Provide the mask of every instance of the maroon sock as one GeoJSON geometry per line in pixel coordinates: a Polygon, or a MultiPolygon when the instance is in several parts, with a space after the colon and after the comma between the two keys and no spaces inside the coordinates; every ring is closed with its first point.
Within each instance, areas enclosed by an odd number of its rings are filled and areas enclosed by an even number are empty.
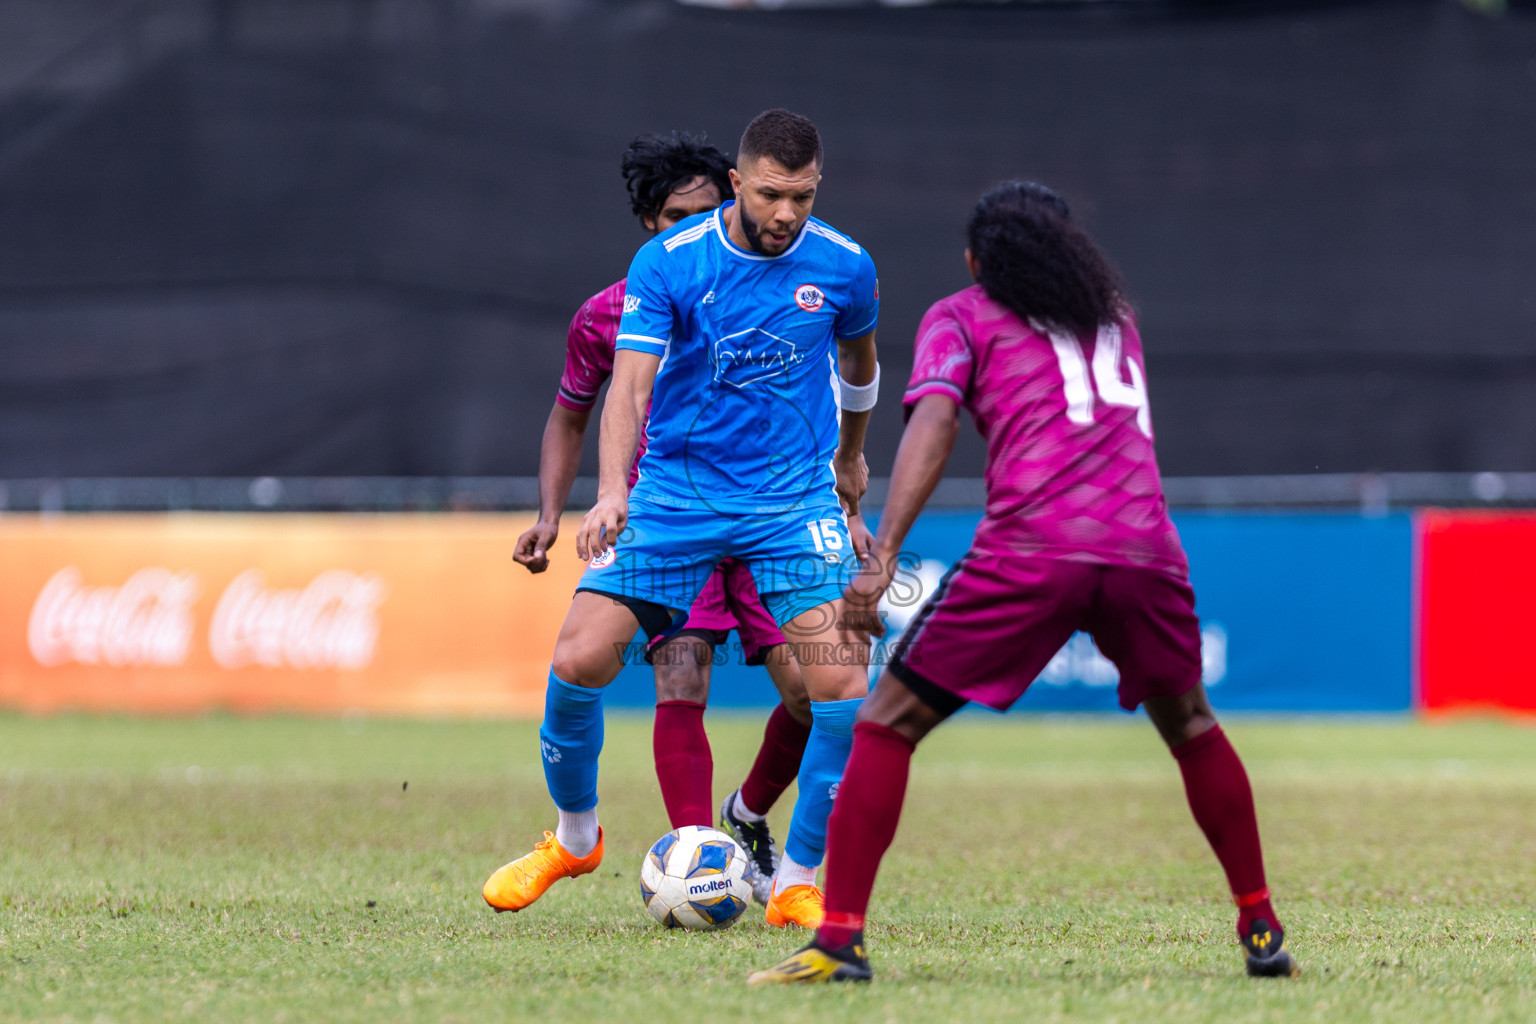
{"type": "Polygon", "coordinates": [[[713,825],[712,777],[713,765],[711,750],[703,722],[705,705],[687,701],[669,701],[657,704],[653,735],[653,748],[656,771],[668,817],[674,829],[689,825],[709,827],[713,825]]]}
{"type": "Polygon", "coordinates": [[[1244,937],[1252,921],[1263,918],[1276,928],[1281,927],[1270,904],[1265,880],[1261,845],[1250,784],[1242,762],[1221,729],[1219,725],[1171,750],[1178,762],[1194,818],[1206,836],[1224,870],[1239,910],[1238,931],[1244,937]]]}
{"type": "Polygon", "coordinates": [[[894,838],[904,798],[914,744],[894,729],[870,722],[855,724],[853,746],[829,820],[825,876],[825,918],[817,933],[817,943],[830,950],[846,944],[855,933],[863,931],[866,911],[880,862],[894,838]]]}
{"type": "Polygon", "coordinates": [[[740,789],[742,801],[753,813],[766,815],[792,781],[796,780],[805,748],[810,734],[810,727],[796,721],[781,702],[772,712],[765,728],[763,741],[755,760],[740,789]]]}

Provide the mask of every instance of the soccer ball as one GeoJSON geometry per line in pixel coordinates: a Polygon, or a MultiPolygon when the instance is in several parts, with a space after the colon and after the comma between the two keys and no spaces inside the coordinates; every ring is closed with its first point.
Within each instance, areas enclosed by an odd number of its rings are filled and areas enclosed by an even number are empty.
{"type": "Polygon", "coordinates": [[[640,879],[641,897],[650,915],[665,927],[698,930],[716,930],[731,926],[743,913],[751,899],[754,868],[743,849],[729,835],[709,827],[686,826],[670,832],[658,839],[645,856],[640,879]]]}

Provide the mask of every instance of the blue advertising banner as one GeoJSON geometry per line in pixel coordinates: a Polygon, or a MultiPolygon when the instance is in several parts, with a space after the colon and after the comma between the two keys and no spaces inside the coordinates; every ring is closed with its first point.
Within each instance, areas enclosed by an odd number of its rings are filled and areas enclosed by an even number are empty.
{"type": "MultiPolygon", "coordinates": [[[[1366,517],[1351,514],[1183,513],[1174,516],[1189,557],[1203,633],[1204,679],[1218,710],[1288,712],[1404,712],[1411,707],[1412,524],[1409,515],[1366,517]]],[[[1039,712],[1119,711],[1114,693],[1119,674],[1087,636],[1079,633],[1063,648],[1015,709],[1039,712]]],[[[904,573],[909,590],[886,604],[893,641],[943,575],[968,546],[980,512],[934,511],[921,517],[905,547],[921,560],[904,573]]],[[[763,707],[777,700],[765,671],[745,665],[735,634],[727,648],[717,651],[709,703],[715,707],[763,707]]],[[[608,690],[609,706],[649,706],[654,703],[654,683],[648,666],[631,664],[608,690]]]]}
{"type": "Polygon", "coordinates": [[[1205,662],[1212,702],[1218,709],[1305,712],[1408,712],[1412,702],[1413,525],[1409,514],[1374,517],[1346,514],[1202,514],[1175,515],[1190,561],[1198,609],[1206,635],[1205,662]],[[1219,636],[1223,656],[1213,657],[1212,632],[1219,636]]]}

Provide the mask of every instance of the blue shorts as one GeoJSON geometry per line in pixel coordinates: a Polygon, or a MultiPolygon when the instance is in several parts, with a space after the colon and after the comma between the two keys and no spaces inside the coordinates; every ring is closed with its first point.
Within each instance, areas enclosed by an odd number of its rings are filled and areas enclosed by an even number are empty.
{"type": "Polygon", "coordinates": [[[731,555],[748,565],[765,609],[781,627],[801,613],[839,598],[848,580],[858,571],[844,513],[835,499],[824,505],[811,505],[793,512],[727,516],[711,510],[677,510],[641,500],[631,500],[628,521],[615,546],[590,563],[577,588],[653,603],[675,610],[688,610],[720,560],[731,555]]]}

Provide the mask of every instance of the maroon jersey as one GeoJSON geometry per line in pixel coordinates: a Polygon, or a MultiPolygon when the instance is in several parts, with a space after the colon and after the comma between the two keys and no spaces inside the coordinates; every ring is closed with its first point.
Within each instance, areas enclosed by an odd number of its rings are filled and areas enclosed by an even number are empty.
{"type": "MultiPolygon", "coordinates": [[[[615,341],[622,312],[626,280],[622,279],[590,297],[579,309],[569,325],[566,347],[566,361],[556,398],[559,404],[576,411],[591,410],[603,385],[611,375],[615,357],[615,341]]],[[[642,425],[636,458],[631,468],[628,483],[632,489],[639,475],[639,463],[646,450],[646,436],[642,425]]]]}
{"type": "Polygon", "coordinates": [[[969,410],[987,443],[987,508],[972,545],[976,551],[1156,568],[1187,577],[1187,560],[1167,510],[1155,457],[1140,337],[1131,314],[1087,337],[1049,333],[1023,321],[976,285],[933,304],[919,327],[912,378],[903,400],[907,409],[928,393],[947,394],[969,410]]]}

